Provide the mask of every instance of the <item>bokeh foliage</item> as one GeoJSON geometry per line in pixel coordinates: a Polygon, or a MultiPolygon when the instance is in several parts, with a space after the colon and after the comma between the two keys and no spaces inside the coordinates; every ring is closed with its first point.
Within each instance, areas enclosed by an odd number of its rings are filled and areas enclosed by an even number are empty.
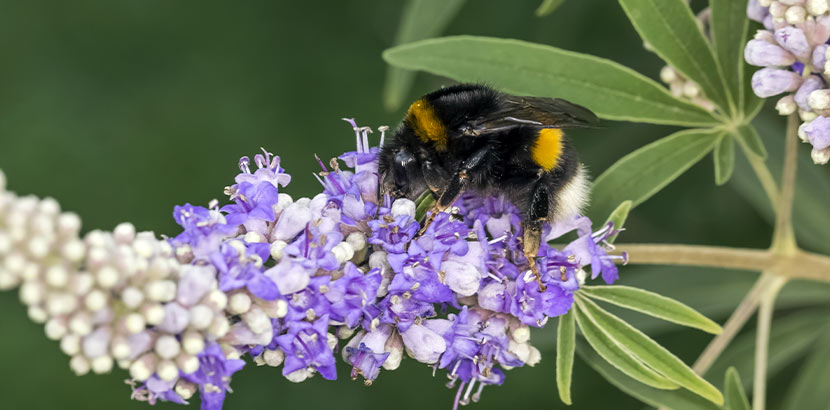
{"type": "MultiPolygon", "coordinates": [[[[381,81],[387,69],[380,52],[393,44],[403,2],[315,2],[115,1],[95,0],[70,2],[44,0],[27,2],[0,1],[0,83],[0,166],[9,178],[12,191],[56,197],[65,208],[79,212],[87,229],[110,229],[124,219],[163,235],[177,232],[171,216],[173,205],[188,202],[204,204],[231,182],[238,156],[254,153],[261,145],[279,154],[294,179],[288,190],[295,197],[316,192],[314,152],[328,158],[353,147],[352,132],[339,118],[352,115],[365,125],[395,124],[403,113],[383,110],[381,81]]],[[[771,230],[760,187],[738,155],[735,176],[723,187],[714,187],[711,162],[700,163],[629,215],[624,241],[687,242],[750,247],[766,247],[771,230]]],[[[536,2],[487,3],[467,2],[445,32],[514,38],[602,56],[655,78],[663,62],[645,49],[619,6],[612,1],[567,1],[551,15],[535,18],[536,2]]],[[[0,386],[5,408],[147,408],[145,403],[129,402],[124,371],[105,376],[74,377],[56,343],[45,340],[41,326],[31,323],[13,293],[1,294],[0,386]]],[[[431,370],[410,360],[396,372],[385,372],[370,389],[360,383],[313,381],[296,386],[279,375],[280,369],[248,367],[235,378],[226,409],[308,406],[312,408],[380,408],[394,403],[399,409],[450,408],[453,392],[443,387],[444,379],[430,377],[431,370]]],[[[628,267],[622,270],[620,283],[652,290],[682,301],[721,322],[749,287],[754,275],[698,269],[628,267]]],[[[538,366],[510,372],[504,387],[487,389],[475,409],[502,409],[520,400],[529,408],[561,408],[555,391],[554,326],[533,335],[545,358],[538,366]]],[[[574,132],[574,141],[595,177],[623,155],[677,129],[609,121],[602,130],[574,132]]],[[[572,398],[576,408],[640,409],[642,404],[608,385],[580,359],[576,359],[572,398]]],[[[641,328],[690,363],[709,339],[705,334],[643,319],[641,328]]],[[[783,320],[807,320],[798,307],[829,294],[828,288],[795,284],[787,287],[778,302],[783,320]]],[[[768,393],[771,408],[777,408],[799,362],[808,352],[809,345],[785,357],[768,393]]],[[[757,123],[770,148],[779,149],[776,138],[784,132],[775,113],[763,112],[757,123]]],[[[817,335],[817,327],[795,323],[782,338],[771,340],[772,353],[790,346],[784,336],[817,335]]],[[[419,74],[410,98],[448,82],[444,79],[419,74]]],[[[816,230],[806,248],[828,252],[830,230],[816,230]]],[[[820,181],[830,181],[830,168],[808,170],[820,181]]],[[[724,371],[712,371],[711,381],[721,388],[724,371]]],[[[751,381],[751,366],[738,369],[743,382],[751,381]]],[[[805,189],[821,205],[822,192],[805,189]]],[[[770,152],[771,168],[782,154],[770,152]]]]}

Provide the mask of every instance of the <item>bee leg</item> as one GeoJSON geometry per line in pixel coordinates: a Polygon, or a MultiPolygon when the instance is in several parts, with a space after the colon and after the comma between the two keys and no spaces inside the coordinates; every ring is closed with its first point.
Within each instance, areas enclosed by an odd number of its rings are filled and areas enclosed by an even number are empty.
{"type": "Polygon", "coordinates": [[[418,233],[418,236],[422,235],[432,223],[437,215],[450,207],[457,199],[463,191],[468,179],[467,170],[463,168],[458,171],[454,177],[449,180],[449,185],[443,191],[436,202],[424,224],[418,233]]]}
{"type": "Polygon", "coordinates": [[[422,173],[429,189],[434,193],[439,194],[441,191],[442,187],[449,178],[441,168],[435,166],[431,160],[424,160],[422,163],[422,173]]]}
{"type": "Polygon", "coordinates": [[[530,207],[522,223],[523,227],[523,252],[539,287],[540,292],[543,292],[546,288],[542,281],[541,275],[536,264],[536,258],[541,242],[542,225],[546,220],[548,215],[549,201],[549,195],[547,187],[541,181],[533,188],[532,198],[530,203],[530,207]]]}

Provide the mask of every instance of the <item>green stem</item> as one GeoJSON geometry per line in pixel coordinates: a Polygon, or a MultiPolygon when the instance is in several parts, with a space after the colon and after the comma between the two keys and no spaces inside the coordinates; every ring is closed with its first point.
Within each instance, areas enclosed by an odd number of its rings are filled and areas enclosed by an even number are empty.
{"type": "Polygon", "coordinates": [[[723,326],[723,331],[714,338],[705,349],[693,365],[692,369],[701,376],[705,374],[711,366],[746,323],[756,310],[760,301],[761,295],[765,293],[773,279],[771,275],[764,273],[755,283],[723,326]]]}
{"type": "Polygon", "coordinates": [[[785,254],[767,250],[675,244],[624,244],[614,244],[618,252],[626,252],[629,256],[629,263],[642,264],[693,266],[735,269],[760,272],[764,271],[771,274],[793,279],[797,278],[823,282],[830,282],[830,256],[817,254],[796,249],[794,252],[785,254]]]}
{"type": "Polygon", "coordinates": [[[776,211],[779,200],[779,191],[775,179],[766,164],[763,158],[757,155],[746,146],[741,139],[737,138],[740,145],[753,170],[758,178],[774,212],[776,211]]]}
{"type": "Polygon", "coordinates": [[[772,282],[766,291],[762,294],[759,308],[756,341],[753,393],[753,410],[765,410],[766,383],[767,359],[768,358],[769,336],[772,320],[775,300],[780,289],[787,282],[786,278],[774,277],[772,282]]]}
{"type": "Polygon", "coordinates": [[[785,140],[785,154],[781,182],[781,190],[776,207],[776,222],[773,236],[772,249],[777,252],[788,254],[794,253],[798,250],[792,225],[792,210],[795,191],[795,181],[797,166],[798,140],[797,133],[800,120],[797,114],[792,114],[788,118],[785,140]]]}

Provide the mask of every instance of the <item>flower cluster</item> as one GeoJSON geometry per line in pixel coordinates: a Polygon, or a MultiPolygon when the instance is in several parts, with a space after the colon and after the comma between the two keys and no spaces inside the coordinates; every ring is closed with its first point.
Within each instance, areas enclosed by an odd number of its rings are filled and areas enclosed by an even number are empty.
{"type": "Polygon", "coordinates": [[[160,240],[148,232],[137,233],[131,224],[121,224],[112,232],[92,231],[80,239],[80,220],[75,214],[61,213],[55,200],[16,196],[5,190],[5,178],[0,172],[0,288],[20,287],[20,296],[34,321],[45,323],[47,336],[60,341],[76,374],[108,372],[115,364],[129,371],[134,398],[152,403],[160,400],[185,403],[199,391],[203,409],[221,409],[232,375],[243,367],[246,353],[257,365],[282,366],[282,375],[297,383],[319,374],[326,379],[336,379],[335,354],[352,366],[351,378],[362,377],[367,385],[377,379],[381,369],[395,370],[405,356],[446,372],[456,393],[455,406],[478,400],[484,387],[503,383],[506,369],[537,364],[542,355],[530,342],[530,328],[544,326],[549,318],[567,313],[573,305],[573,294],[583,283],[588,273],[611,284],[617,278],[616,257],[608,254],[606,238],[617,233],[610,224],[595,232],[585,216],[546,227],[537,265],[546,288],[540,290],[522,252],[519,210],[503,198],[464,194],[448,213],[439,214],[422,235],[414,201],[378,195],[377,147],[371,147],[367,137],[372,130],[349,120],[355,131],[358,149],[331,160],[317,175],[324,191],[312,198],[296,199],[280,191],[292,180],[280,165],[280,158],[268,152],[240,159],[235,183],[224,190],[230,202],[222,207],[217,200],[205,207],[188,204],[176,207],[173,216],[183,230],[177,236],[160,240]],[[546,244],[568,232],[574,239],[560,249],[546,244]]]}
{"type": "Polygon", "coordinates": [[[762,98],[785,94],[776,104],[776,108],[781,115],[790,115],[797,111],[803,122],[799,128],[798,135],[803,141],[812,144],[812,160],[818,164],[826,164],[830,159],[830,88],[828,82],[830,71],[828,43],[830,39],[830,2],[826,0],[750,0],[747,9],[749,18],[763,24],[765,29],[757,31],[753,39],[748,42],[745,49],[745,60],[751,65],[763,67],[752,76],[752,87],[756,95],[762,98]]]}

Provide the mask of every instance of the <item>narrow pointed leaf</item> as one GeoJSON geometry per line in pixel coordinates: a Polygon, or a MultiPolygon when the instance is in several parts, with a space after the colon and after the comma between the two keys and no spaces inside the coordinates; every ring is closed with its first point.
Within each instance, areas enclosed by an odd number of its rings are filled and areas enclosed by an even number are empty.
{"type": "MultiPolygon", "coordinates": [[[[613,224],[614,229],[619,230],[623,229],[625,221],[627,220],[627,217],[633,205],[632,201],[626,200],[619,204],[619,205],[611,214],[606,221],[604,225],[607,225],[609,222],[613,224]]],[[[617,234],[607,237],[606,241],[609,243],[613,243],[617,237],[617,234]]]]}
{"type": "Polygon", "coordinates": [[[730,135],[723,135],[719,141],[715,146],[713,158],[714,158],[715,179],[716,185],[723,185],[730,179],[734,169],[735,158],[734,141],[730,135]]]}
{"type": "MultiPolygon", "coordinates": [[[[459,12],[466,0],[409,0],[404,7],[395,40],[395,44],[403,44],[440,35],[459,12]]],[[[389,66],[387,71],[383,94],[383,101],[387,110],[392,111],[399,109],[405,101],[414,81],[416,72],[389,66]]]]}
{"type": "MultiPolygon", "coordinates": [[[[804,309],[795,314],[776,318],[772,324],[769,340],[769,353],[767,361],[767,377],[772,378],[788,366],[805,356],[815,344],[827,324],[827,319],[830,309],[824,308],[804,309]]],[[[728,367],[735,367],[740,374],[752,375],[754,370],[755,332],[746,332],[738,335],[722,354],[707,373],[711,382],[715,384],[724,384],[722,377],[728,367]]],[[[745,388],[749,388],[753,382],[752,377],[747,376],[743,381],[745,388]]]]}
{"type": "Polygon", "coordinates": [[[753,153],[763,158],[767,158],[767,151],[763,141],[753,126],[749,124],[742,124],[736,129],[735,136],[741,143],[753,153]]]}
{"type": "Polygon", "coordinates": [[[678,177],[707,154],[712,149],[720,134],[720,131],[705,129],[694,129],[680,131],[644,146],[620,159],[599,176],[594,182],[592,194],[592,202],[589,216],[593,219],[600,220],[610,213],[618,204],[626,200],[631,200],[633,206],[639,205],[678,177]]]}
{"type": "Polygon", "coordinates": [[[574,313],[573,309],[566,314],[560,317],[558,325],[557,338],[556,375],[557,386],[560,398],[562,402],[568,405],[572,405],[571,394],[571,385],[574,355],[575,337],[574,313]]]}
{"type": "Polygon", "coordinates": [[[535,14],[538,17],[542,17],[552,13],[560,6],[563,4],[565,0],[543,0],[542,4],[536,9],[535,14]]]}
{"type": "Polygon", "coordinates": [[[677,389],[679,385],[670,381],[647,366],[622,346],[620,342],[614,339],[604,331],[589,317],[579,309],[575,309],[576,322],[585,338],[598,354],[609,363],[630,377],[652,387],[660,389],[677,389]]]}
{"type": "Polygon", "coordinates": [[[486,82],[512,94],[558,97],[586,106],[602,118],[614,120],[692,126],[709,126],[717,124],[718,120],[700,107],[673,97],[665,87],[629,68],[609,60],[544,45],[509,39],[468,36],[454,36],[420,41],[395,47],[385,51],[383,57],[389,64],[406,69],[422,70],[465,82],[486,82]]]}
{"type": "Polygon", "coordinates": [[[629,377],[604,360],[596,353],[582,343],[576,343],[576,353],[589,365],[610,383],[627,394],[653,407],[665,407],[674,410],[720,410],[718,406],[684,389],[668,390],[662,390],[647,386],[629,377]]]}
{"type": "Polygon", "coordinates": [[[826,389],[826,383],[830,374],[830,332],[826,332],[821,342],[817,343],[813,351],[806,359],[786,397],[784,410],[801,410],[805,409],[830,410],[830,389],[826,389]]]}
{"type": "Polygon", "coordinates": [[[629,19],[643,40],[649,43],[655,53],[685,76],[698,84],[705,95],[725,113],[731,112],[731,102],[726,91],[726,84],[715,59],[712,49],[705,38],[688,5],[682,0],[619,0],[629,19]]]}
{"type": "Polygon", "coordinates": [[[617,285],[609,285],[605,286],[583,286],[580,292],[588,297],[606,302],[685,326],[699,329],[712,334],[719,334],[722,330],[718,324],[686,305],[673,299],[648,291],[632,287],[617,285]]]}
{"type": "Polygon", "coordinates": [[[711,17],[710,30],[716,57],[722,69],[733,101],[737,101],[740,109],[746,105],[744,101],[744,71],[743,50],[746,40],[749,24],[749,20],[746,14],[747,0],[710,0],[711,17]]]}
{"type": "Polygon", "coordinates": [[[724,410],[750,410],[750,405],[738,373],[734,367],[731,367],[726,370],[724,391],[725,401],[724,410]]]}
{"type": "Polygon", "coordinates": [[[723,405],[723,397],[719,390],[703,379],[678,358],[662,346],[641,332],[620,319],[601,308],[594,302],[583,296],[578,296],[579,310],[585,316],[590,317],[599,328],[621,344],[644,363],[670,380],[712,402],[719,405],[723,405]]]}

